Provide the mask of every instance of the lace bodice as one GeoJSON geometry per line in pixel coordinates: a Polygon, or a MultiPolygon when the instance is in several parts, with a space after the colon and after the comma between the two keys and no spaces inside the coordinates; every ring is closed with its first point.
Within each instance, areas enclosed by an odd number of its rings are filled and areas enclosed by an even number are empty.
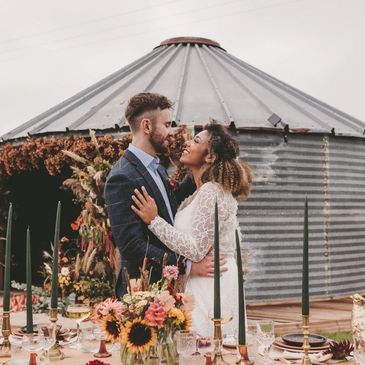
{"type": "Polygon", "coordinates": [[[215,183],[209,182],[204,184],[191,196],[182,203],[175,217],[175,221],[174,226],[169,225],[165,220],[158,216],[150,223],[149,228],[164,244],[177,253],[195,262],[202,260],[213,246],[214,242],[214,221],[215,201],[218,205],[218,209],[220,240],[220,253],[225,255],[233,253],[235,248],[235,230],[238,229],[237,210],[237,200],[229,193],[225,192],[221,186],[215,183]]]}

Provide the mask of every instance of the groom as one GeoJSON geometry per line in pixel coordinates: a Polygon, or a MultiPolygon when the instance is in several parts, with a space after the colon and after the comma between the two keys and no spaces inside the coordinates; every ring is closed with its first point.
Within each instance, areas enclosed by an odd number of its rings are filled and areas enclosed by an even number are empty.
{"type": "MultiPolygon", "coordinates": [[[[148,259],[148,269],[152,269],[151,282],[157,282],[161,277],[162,262],[165,253],[167,253],[166,265],[177,265],[192,275],[211,276],[214,270],[212,256],[208,256],[199,263],[192,263],[177,255],[169,249],[157,238],[131,209],[133,203],[132,198],[135,189],[140,189],[143,185],[155,201],[159,210],[159,215],[173,226],[175,213],[181,201],[194,192],[195,186],[191,179],[187,178],[173,191],[168,183],[166,170],[160,165],[158,155],[168,151],[168,137],[171,131],[171,122],[170,111],[172,104],[170,100],[160,94],[150,93],[140,93],[131,98],[126,108],[125,115],[132,133],[132,142],[124,154],[113,167],[107,179],[105,190],[106,207],[110,222],[114,241],[120,251],[121,257],[121,270],[117,281],[116,292],[118,298],[127,292],[127,285],[122,269],[126,267],[131,278],[138,278],[140,274],[139,270],[146,254],[148,259]]],[[[220,271],[226,271],[223,266],[220,271]]],[[[226,263],[223,258],[221,264],[226,263]]]]}

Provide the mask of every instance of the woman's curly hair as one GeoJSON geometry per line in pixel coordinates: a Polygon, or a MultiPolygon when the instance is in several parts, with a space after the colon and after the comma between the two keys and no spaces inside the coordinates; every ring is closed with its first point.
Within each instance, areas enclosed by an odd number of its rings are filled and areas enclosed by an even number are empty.
{"type": "Polygon", "coordinates": [[[204,129],[209,133],[210,137],[208,144],[208,153],[214,157],[213,163],[209,164],[207,168],[203,173],[201,177],[202,183],[209,182],[215,182],[220,184],[224,190],[231,193],[235,197],[244,199],[248,197],[251,188],[253,177],[252,171],[248,164],[239,161],[239,146],[237,142],[224,126],[214,121],[205,126],[204,129]]]}

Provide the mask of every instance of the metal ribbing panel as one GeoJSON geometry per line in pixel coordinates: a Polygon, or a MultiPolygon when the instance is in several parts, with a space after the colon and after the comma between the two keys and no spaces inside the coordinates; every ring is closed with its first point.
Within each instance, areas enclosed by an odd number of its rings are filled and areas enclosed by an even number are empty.
{"type": "Polygon", "coordinates": [[[246,294],[249,301],[273,301],[289,299],[300,299],[301,291],[304,198],[308,194],[309,206],[310,274],[310,294],[317,297],[339,296],[365,290],[365,205],[365,141],[354,138],[344,138],[315,135],[290,135],[288,144],[284,142],[282,136],[254,132],[241,134],[239,138],[241,155],[252,167],[255,173],[255,183],[251,196],[246,202],[240,203],[239,214],[240,225],[244,238],[243,247],[249,251],[248,267],[249,274],[246,286],[246,294]]]}
{"type": "Polygon", "coordinates": [[[251,301],[294,299],[300,298],[301,290],[301,275],[304,200],[307,193],[309,201],[310,245],[310,266],[311,294],[318,296],[326,295],[327,277],[325,270],[324,224],[323,211],[323,183],[324,169],[323,138],[319,136],[308,135],[304,136],[290,136],[289,143],[285,143],[282,136],[253,133],[246,133],[239,135],[241,155],[252,167],[255,173],[255,183],[251,196],[247,201],[240,204],[239,215],[240,225],[244,238],[244,246],[250,254],[248,267],[249,274],[246,286],[247,299],[251,301]]]}
{"type": "Polygon", "coordinates": [[[161,64],[161,68],[160,69],[148,83],[144,90],[144,92],[150,92],[151,88],[155,85],[156,81],[162,76],[171,63],[176,57],[177,54],[179,50],[182,46],[180,43],[179,45],[175,46],[174,52],[172,53],[165,63],[161,64]]]}
{"type": "Polygon", "coordinates": [[[232,114],[226,101],[225,101],[223,96],[214,78],[212,73],[209,68],[207,63],[202,53],[197,45],[195,43],[194,47],[203,65],[203,67],[208,76],[209,79],[212,85],[219,102],[223,110],[227,117],[230,122],[234,122],[232,115],[232,114]]]}
{"type": "Polygon", "coordinates": [[[234,56],[227,53],[227,52],[217,49],[217,53],[226,56],[240,64],[246,69],[257,75],[261,78],[266,80],[272,84],[284,90],[288,93],[304,101],[314,107],[320,110],[325,114],[348,126],[350,128],[357,132],[362,133],[365,127],[364,122],[357,119],[320,101],[287,84],[260,70],[254,67],[234,56]]]}
{"type": "Polygon", "coordinates": [[[182,68],[180,73],[179,82],[175,99],[175,103],[173,112],[172,121],[176,122],[177,121],[178,121],[180,117],[181,105],[181,101],[183,97],[184,88],[186,80],[186,76],[188,63],[188,59],[190,51],[190,44],[187,44],[186,46],[184,58],[182,68]]]}
{"type": "Polygon", "coordinates": [[[254,90],[250,90],[244,83],[244,82],[234,75],[219,58],[219,54],[214,50],[206,46],[202,46],[220,66],[224,71],[224,72],[232,78],[242,89],[254,99],[258,102],[261,107],[268,112],[268,115],[271,115],[273,112],[268,105],[267,106],[264,102],[257,94],[254,90]]]}
{"type": "MultiPolygon", "coordinates": [[[[166,57],[170,56],[175,54],[176,49],[171,48],[166,50],[166,52],[161,53],[159,57],[154,59],[145,65],[137,71],[135,75],[134,75],[109,95],[100,102],[94,107],[86,113],[80,118],[70,125],[70,128],[76,128],[80,126],[88,119],[98,111],[109,102],[121,93],[126,87],[130,85],[138,78],[142,76],[150,69],[156,64],[166,57]]],[[[118,125],[123,125],[124,120],[125,121],[124,115],[118,125]]]]}
{"type": "Polygon", "coordinates": [[[271,83],[267,83],[263,78],[261,80],[257,75],[257,73],[253,73],[248,69],[243,66],[241,62],[232,56],[226,53],[218,51],[225,58],[227,62],[230,62],[232,66],[237,68],[248,77],[253,80],[267,90],[271,91],[273,95],[274,95],[282,100],[293,108],[305,115],[310,119],[314,121],[319,125],[324,128],[330,131],[332,126],[330,126],[324,122],[318,117],[304,108],[299,103],[295,102],[287,97],[284,93],[280,92],[275,87],[271,86],[275,84],[271,83]]]}
{"type": "MultiPolygon", "coordinates": [[[[84,103],[88,100],[97,95],[112,85],[116,83],[128,74],[133,72],[151,61],[152,63],[155,58],[164,54],[166,50],[158,53],[152,52],[144,57],[141,58],[124,68],[86,89],[82,91],[75,96],[68,99],[62,103],[57,105],[53,108],[44,113],[45,114],[50,113],[50,118],[38,125],[29,132],[32,133],[36,133],[41,132],[44,128],[84,103]]],[[[73,124],[70,124],[69,129],[75,128],[73,124]]],[[[73,123],[77,126],[77,121],[73,123]]]]}
{"type": "Polygon", "coordinates": [[[352,294],[358,291],[364,291],[365,287],[365,175],[365,144],[363,140],[352,138],[329,138],[329,182],[328,186],[329,208],[328,234],[329,254],[329,270],[331,274],[328,295],[352,294]]]}

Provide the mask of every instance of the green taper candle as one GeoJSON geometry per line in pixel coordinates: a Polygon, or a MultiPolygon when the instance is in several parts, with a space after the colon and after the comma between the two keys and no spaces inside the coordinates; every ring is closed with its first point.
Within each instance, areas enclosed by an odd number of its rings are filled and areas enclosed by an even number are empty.
{"type": "Polygon", "coordinates": [[[32,304],[32,288],[31,265],[31,259],[30,236],[30,230],[28,226],[26,236],[26,284],[27,288],[26,297],[26,331],[28,334],[33,333],[33,317],[32,313],[33,309],[32,304]]]}
{"type": "Polygon", "coordinates": [[[55,309],[56,308],[58,307],[58,256],[59,250],[60,228],[61,207],[61,203],[59,202],[58,202],[57,209],[55,227],[53,246],[54,246],[53,259],[52,281],[51,302],[51,308],[55,309]]]}
{"type": "Polygon", "coordinates": [[[238,324],[239,328],[238,335],[238,345],[244,345],[246,344],[245,321],[246,320],[245,315],[244,287],[243,277],[242,262],[240,243],[239,234],[236,229],[236,248],[237,260],[238,282],[238,324]]]}
{"type": "Polygon", "coordinates": [[[12,223],[12,204],[10,204],[8,212],[7,229],[6,238],[5,259],[4,282],[3,288],[4,292],[3,297],[3,312],[9,311],[10,307],[10,283],[11,249],[11,245],[12,223]]]}
{"type": "Polygon", "coordinates": [[[305,202],[304,217],[304,223],[303,246],[303,258],[302,279],[302,315],[309,315],[309,279],[308,256],[308,201],[306,196],[305,202]]]}
{"type": "Polygon", "coordinates": [[[214,319],[221,319],[221,312],[220,291],[220,266],[219,261],[220,257],[219,250],[219,230],[218,209],[217,201],[215,204],[214,229],[214,319]]]}

